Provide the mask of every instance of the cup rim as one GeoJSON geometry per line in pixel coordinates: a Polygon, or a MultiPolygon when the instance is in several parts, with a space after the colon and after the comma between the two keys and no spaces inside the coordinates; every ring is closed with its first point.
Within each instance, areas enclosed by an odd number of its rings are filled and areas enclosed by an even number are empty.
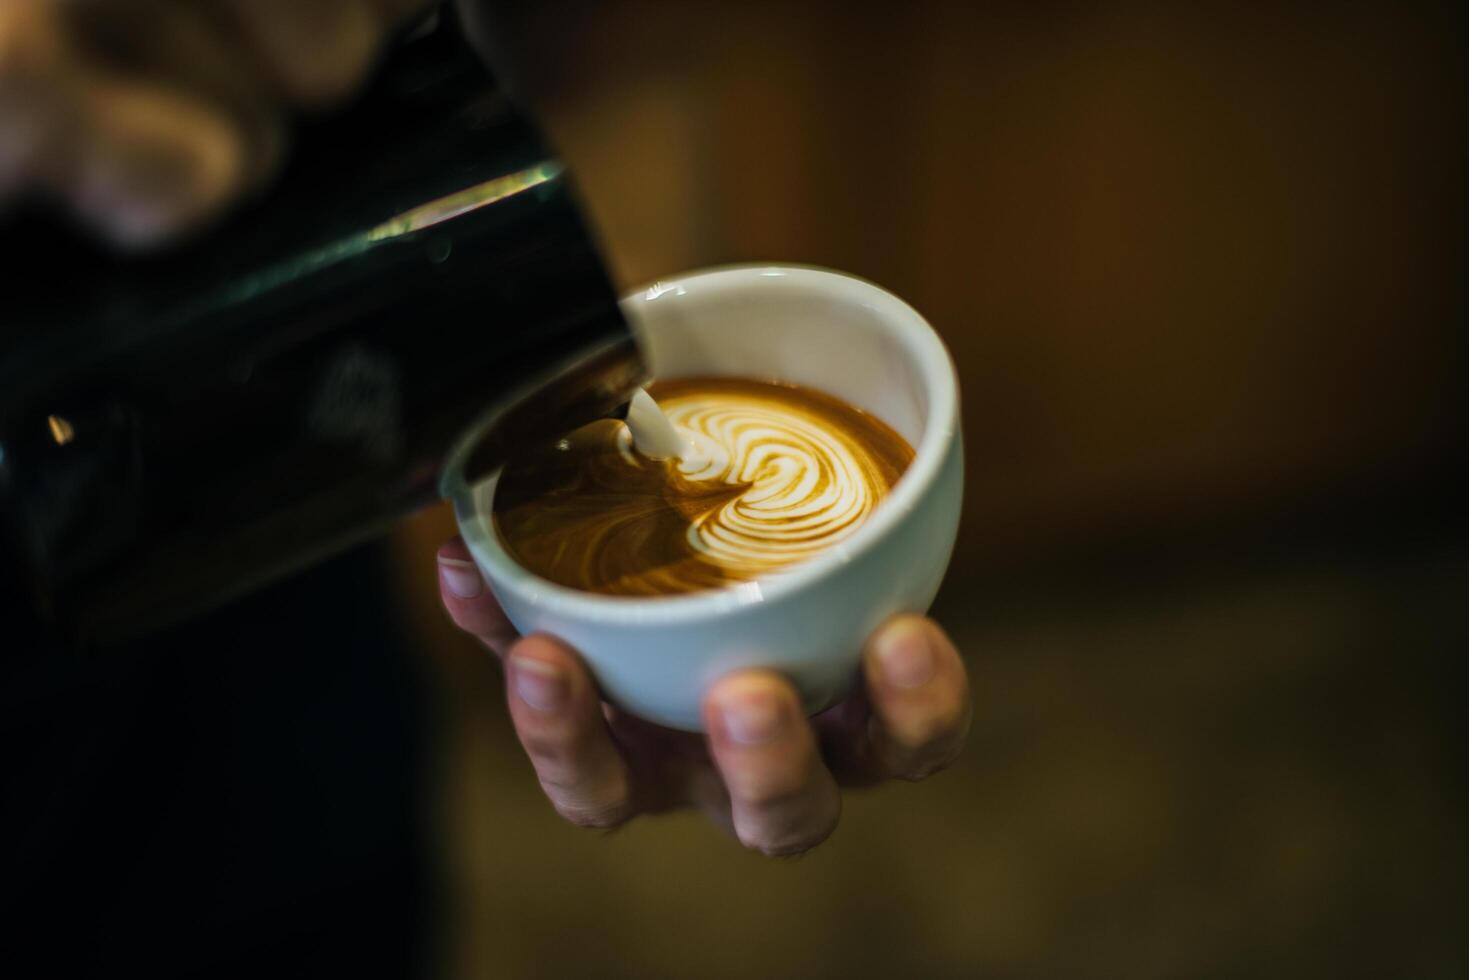
{"type": "Polygon", "coordinates": [[[929,323],[909,305],[885,289],[861,278],[814,265],[729,264],[688,272],[633,290],[619,300],[637,332],[636,307],[698,291],[702,293],[746,290],[751,279],[783,278],[810,289],[856,301],[877,313],[911,355],[929,395],[929,413],[911,465],[863,525],[848,538],[824,552],[778,572],[723,588],[660,596],[615,596],[577,590],[542,578],[518,563],[504,548],[494,531],[493,518],[476,507],[476,495],[483,483],[455,486],[452,499],[461,535],[495,591],[508,590],[545,612],[587,622],[640,625],[685,623],[789,598],[814,586],[876,547],[915,509],[938,478],[958,430],[959,410],[956,374],[951,355],[929,323]]]}

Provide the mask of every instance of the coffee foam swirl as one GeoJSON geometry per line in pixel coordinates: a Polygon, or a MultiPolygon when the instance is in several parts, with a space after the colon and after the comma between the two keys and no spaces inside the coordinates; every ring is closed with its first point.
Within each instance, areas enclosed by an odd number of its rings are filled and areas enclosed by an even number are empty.
{"type": "Polygon", "coordinates": [[[678,460],[656,460],[636,451],[629,428],[615,421],[597,422],[508,464],[494,495],[494,520],[502,542],[521,564],[550,581],[575,588],[608,594],[657,595],[720,587],[773,573],[836,546],[856,532],[912,461],[912,448],[885,424],[834,398],[812,390],[745,380],[708,378],[657,383],[650,390],[685,446],[678,460]]]}
{"type": "MultiPolygon", "coordinates": [[[[745,488],[742,493],[694,520],[687,530],[687,544],[707,561],[739,572],[759,574],[808,558],[842,541],[858,528],[886,489],[886,483],[871,454],[858,442],[796,406],[723,394],[668,399],[659,407],[691,447],[676,466],[684,481],[716,481],[745,488]]],[[[618,447],[626,459],[631,453],[631,439],[623,434],[618,447]]]]}

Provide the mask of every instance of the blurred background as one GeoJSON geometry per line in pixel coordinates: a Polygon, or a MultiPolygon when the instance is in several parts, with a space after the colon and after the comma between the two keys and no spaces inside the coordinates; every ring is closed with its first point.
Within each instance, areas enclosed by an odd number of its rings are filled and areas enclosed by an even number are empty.
{"type": "Polygon", "coordinates": [[[1462,976],[1468,973],[1462,760],[1469,542],[1463,518],[1466,202],[1463,45],[1452,10],[1379,3],[1251,11],[1172,4],[748,4],[620,3],[508,19],[502,28],[542,102],[548,128],[575,171],[622,288],[699,266],[756,259],[816,263],[866,276],[912,302],[946,338],[961,372],[969,477],[960,544],[934,613],[956,636],[975,676],[979,722],[961,765],[929,782],[851,796],[836,837],[800,862],[773,862],[742,852],[694,816],[644,820],[604,838],[559,823],[543,800],[507,724],[497,667],[438,611],[432,549],[453,530],[446,513],[423,514],[392,541],[406,619],[433,667],[436,855],[447,882],[444,963],[450,976],[1462,976]]]}
{"type": "Polygon", "coordinates": [[[454,529],[446,509],[422,512],[390,537],[26,701],[31,714],[5,731],[19,759],[0,768],[28,792],[11,844],[26,890],[5,900],[69,928],[47,955],[115,976],[128,963],[154,976],[276,973],[501,977],[1457,977],[1469,975],[1464,700],[1469,598],[1466,456],[1466,59],[1457,8],[1380,2],[1245,9],[1157,3],[714,4],[630,1],[503,7],[494,32],[576,177],[620,289],[714,263],[764,261],[815,263],[867,277],[913,303],[949,343],[962,378],[968,478],[960,544],[933,613],[955,636],[975,679],[978,723],[960,764],[930,781],[850,795],[836,836],[800,861],[764,860],[692,815],[644,819],[607,836],[564,825],[543,799],[507,721],[495,658],[453,629],[438,606],[434,550],[454,529]]]}

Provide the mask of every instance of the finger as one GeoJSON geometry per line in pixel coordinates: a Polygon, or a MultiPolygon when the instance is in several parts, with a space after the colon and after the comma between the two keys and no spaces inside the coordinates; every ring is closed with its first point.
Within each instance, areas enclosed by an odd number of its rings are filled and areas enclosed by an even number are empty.
{"type": "Polygon", "coordinates": [[[462,539],[456,537],[439,548],[437,560],[441,600],[452,621],[461,629],[477,638],[494,652],[503,656],[518,635],[485,582],[462,539]]]}
{"type": "Polygon", "coordinates": [[[257,184],[273,171],[283,150],[284,132],[270,85],[230,19],[219,15],[210,4],[135,0],[126,4],[93,4],[72,6],[66,20],[75,58],[88,67],[95,84],[107,85],[115,78],[142,81],[193,97],[226,117],[239,130],[246,149],[248,177],[257,184]]]}
{"type": "MultiPolygon", "coordinates": [[[[11,190],[33,187],[54,191],[100,231],[124,245],[149,245],[218,211],[265,168],[274,151],[267,140],[250,138],[242,115],[198,91],[197,78],[171,80],[144,50],[122,51],[124,39],[157,31],[121,31],[100,13],[114,8],[74,4],[0,4],[0,125],[17,135],[0,154],[0,181],[11,190]]],[[[153,11],[149,25],[183,24],[187,29],[168,50],[197,51],[195,41],[213,36],[199,25],[157,16],[162,8],[144,7],[141,17],[153,11]]],[[[213,60],[205,54],[194,58],[195,65],[213,60]]]]}
{"type": "Polygon", "coordinates": [[[386,33],[399,14],[392,7],[360,0],[221,0],[258,55],[259,62],[283,95],[306,107],[323,107],[342,100],[358,86],[373,62],[386,33]]]}
{"type": "Polygon", "coordinates": [[[771,856],[799,854],[818,844],[833,832],[840,814],[840,794],[834,780],[819,757],[814,736],[792,687],[776,674],[752,670],[728,677],[715,684],[704,701],[704,715],[711,753],[728,790],[735,833],[743,844],[771,856]]]}
{"type": "Polygon", "coordinates": [[[544,791],[559,814],[578,826],[607,829],[618,826],[635,814],[629,770],[608,729],[593,681],[574,653],[558,641],[540,634],[516,641],[507,659],[507,696],[514,725],[544,791]]]}
{"type": "Polygon", "coordinates": [[[115,79],[88,85],[80,97],[81,111],[73,123],[65,152],[53,160],[49,179],[84,217],[122,245],[149,246],[218,212],[249,183],[252,157],[246,134],[227,113],[184,92],[161,86],[115,79]]]}
{"type": "Polygon", "coordinates": [[[966,669],[951,641],[935,623],[917,616],[903,616],[888,622],[871,637],[862,664],[871,712],[866,733],[870,743],[869,759],[879,776],[918,780],[949,765],[961,750],[971,724],[972,710],[966,669]]]}

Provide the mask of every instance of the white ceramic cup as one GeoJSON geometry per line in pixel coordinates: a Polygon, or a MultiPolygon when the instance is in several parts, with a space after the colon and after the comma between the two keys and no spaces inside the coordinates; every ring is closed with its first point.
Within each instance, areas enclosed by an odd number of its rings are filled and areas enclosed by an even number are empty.
{"type": "Polygon", "coordinates": [[[621,301],[656,379],[711,375],[792,382],[830,393],[883,419],[915,447],[914,462],[861,528],[825,553],[770,576],[718,590],[657,597],[607,596],[575,590],[542,579],[515,562],[499,541],[490,516],[496,476],[474,486],[448,485],[463,538],[511,622],[521,633],[542,632],[559,637],[581,652],[608,700],[645,719],[688,731],[702,730],[700,700],[715,679],[741,668],[771,668],[790,678],[811,713],[833,704],[854,687],[864,640],[880,623],[899,612],[926,612],[950,559],[960,513],[963,471],[957,384],[953,364],[937,335],[916,310],[867,281],[822,269],[750,265],[719,268],[662,281],[621,301]]]}

